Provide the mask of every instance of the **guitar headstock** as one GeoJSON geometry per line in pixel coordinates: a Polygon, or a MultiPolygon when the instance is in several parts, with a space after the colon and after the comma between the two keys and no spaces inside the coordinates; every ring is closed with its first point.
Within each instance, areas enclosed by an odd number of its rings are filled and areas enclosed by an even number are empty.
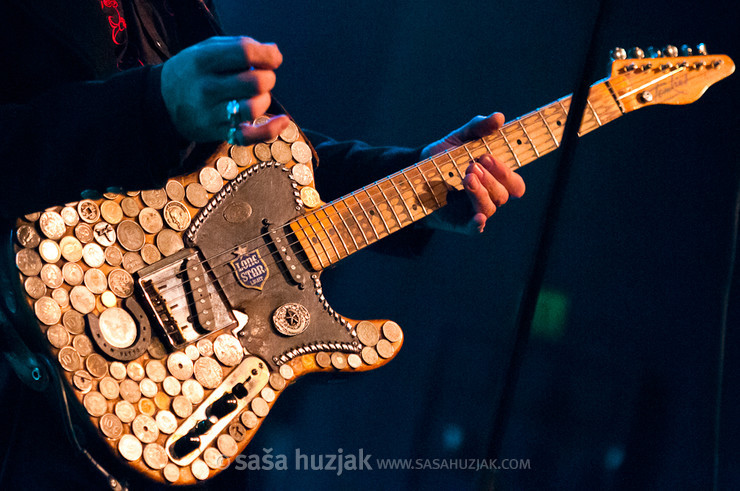
{"type": "Polygon", "coordinates": [[[659,51],[651,47],[644,51],[639,48],[632,48],[629,53],[620,47],[612,51],[613,60],[609,82],[624,111],[628,112],[648,105],[663,104],[683,105],[696,101],[711,85],[733,73],[735,69],[734,61],[725,55],[707,55],[705,46],[701,44],[694,49],[684,45],[680,50],[674,46],[669,45],[659,51]]]}

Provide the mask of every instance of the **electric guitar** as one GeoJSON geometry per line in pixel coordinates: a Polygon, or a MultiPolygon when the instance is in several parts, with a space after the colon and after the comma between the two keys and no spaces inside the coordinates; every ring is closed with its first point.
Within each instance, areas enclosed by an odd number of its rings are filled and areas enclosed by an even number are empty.
{"type": "MultiPolygon", "coordinates": [[[[321,270],[443,207],[450,189],[460,190],[467,165],[488,152],[517,169],[559,148],[571,99],[566,96],[510,122],[497,132],[434,156],[329,203],[322,202],[313,184],[313,150],[294,121],[276,140],[248,146],[221,144],[196,173],[170,179],[162,189],[104,194],[18,218],[13,235],[15,270],[14,293],[22,307],[13,322],[26,337],[31,331],[54,361],[77,405],[112,452],[134,470],[162,483],[189,484],[208,479],[227,467],[244,450],[284,389],[308,372],[363,371],[378,368],[394,357],[404,341],[400,326],[389,320],[353,320],[337,313],[322,294],[321,270]]],[[[734,72],[734,62],[725,55],[678,55],[668,48],[666,57],[627,57],[618,50],[609,77],[591,86],[579,134],[584,135],[631,111],[656,104],[688,104],[698,99],[709,86],[734,72]]]]}

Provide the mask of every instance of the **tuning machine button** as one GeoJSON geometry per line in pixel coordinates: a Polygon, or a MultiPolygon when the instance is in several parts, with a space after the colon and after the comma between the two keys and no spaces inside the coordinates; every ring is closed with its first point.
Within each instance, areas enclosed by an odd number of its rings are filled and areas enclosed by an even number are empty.
{"type": "Polygon", "coordinates": [[[634,46],[636,47],[631,48],[629,52],[629,54],[630,58],[634,58],[641,59],[645,57],[645,52],[639,47],[634,46]]]}
{"type": "Polygon", "coordinates": [[[693,54],[693,50],[689,45],[685,44],[681,46],[680,50],[681,56],[692,56],[693,54]]]}
{"type": "Polygon", "coordinates": [[[611,51],[611,58],[614,60],[623,60],[627,58],[627,54],[625,50],[623,48],[617,47],[611,51]]]}
{"type": "Polygon", "coordinates": [[[666,57],[677,57],[678,55],[678,49],[673,45],[668,45],[664,47],[663,51],[663,55],[666,57]]]}
{"type": "Polygon", "coordinates": [[[662,52],[652,46],[649,46],[647,50],[647,56],[651,58],[657,58],[662,56],[662,52]]]}
{"type": "Polygon", "coordinates": [[[704,56],[707,55],[707,51],[706,46],[704,43],[699,43],[696,47],[696,54],[704,56]]]}

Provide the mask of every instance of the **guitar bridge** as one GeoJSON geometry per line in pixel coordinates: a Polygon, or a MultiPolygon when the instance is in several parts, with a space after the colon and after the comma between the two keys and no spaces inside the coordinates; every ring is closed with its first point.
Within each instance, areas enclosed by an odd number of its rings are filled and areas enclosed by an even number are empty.
{"type": "Polygon", "coordinates": [[[137,283],[151,315],[157,322],[171,345],[178,348],[193,342],[214,331],[235,326],[237,322],[222,296],[217,281],[208,274],[207,266],[196,249],[186,249],[139,271],[137,283]]]}

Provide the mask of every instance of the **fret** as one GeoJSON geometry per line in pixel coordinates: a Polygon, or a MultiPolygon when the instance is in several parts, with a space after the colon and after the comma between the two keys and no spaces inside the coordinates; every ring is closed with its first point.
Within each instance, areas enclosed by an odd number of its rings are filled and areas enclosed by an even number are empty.
{"type": "MultiPolygon", "coordinates": [[[[381,185],[382,181],[378,181],[377,187],[395,218],[396,222],[398,223],[399,229],[404,226],[396,212],[394,207],[391,201],[384,192],[381,185]]],[[[390,234],[390,229],[389,232],[390,234]]]]}
{"type": "MultiPolygon", "coordinates": [[[[566,120],[569,113],[567,109],[565,107],[562,101],[562,99],[561,99],[557,101],[561,108],[565,116],[566,120]]],[[[582,136],[582,135],[579,128],[579,130],[577,134],[579,137],[582,136]]]]}
{"type": "Polygon", "coordinates": [[[347,256],[350,252],[337,226],[332,219],[330,214],[326,210],[326,208],[322,208],[322,209],[317,211],[322,211],[336,233],[345,250],[347,256]]]}
{"type": "Polygon", "coordinates": [[[523,123],[521,118],[516,121],[518,121],[520,126],[529,142],[535,154],[536,158],[540,158],[540,154],[535,145],[534,142],[527,131],[527,130],[523,123]]]}
{"type": "Polygon", "coordinates": [[[370,243],[362,227],[361,223],[356,216],[349,205],[344,201],[342,201],[348,211],[349,211],[358,227],[359,230],[361,234],[362,235],[366,245],[369,245],[370,243]]]}
{"type": "Polygon", "coordinates": [[[424,215],[428,215],[429,213],[427,210],[420,197],[413,185],[406,174],[406,172],[402,172],[401,174],[406,180],[411,188],[412,191],[417,198],[417,200],[422,208],[424,215]]]}
{"type": "MultiPolygon", "coordinates": [[[[361,190],[367,195],[371,202],[374,208],[376,209],[381,221],[386,229],[388,234],[392,233],[384,217],[381,209],[377,205],[369,192],[367,187],[365,187],[361,190]]],[[[372,215],[372,209],[371,211],[371,217],[372,215]]],[[[377,237],[377,232],[376,235],[377,237]]]]}
{"type": "Polygon", "coordinates": [[[513,156],[516,163],[518,167],[522,167],[522,165],[513,148],[510,144],[503,130],[501,129],[500,128],[499,132],[502,136],[505,142],[513,156]]]}
{"type": "Polygon", "coordinates": [[[350,196],[355,198],[355,200],[359,205],[374,234],[376,238],[376,240],[380,238],[380,237],[373,223],[364,207],[358,198],[356,193],[354,193],[350,196]]]}
{"type": "Polygon", "coordinates": [[[356,251],[360,249],[349,226],[342,215],[337,208],[336,205],[331,205],[334,209],[337,215],[338,215],[344,226],[346,228],[353,243],[356,251]]]}
{"type": "Polygon", "coordinates": [[[596,121],[598,126],[602,126],[602,124],[597,114],[592,105],[590,100],[587,99],[587,106],[591,111],[596,121]]]}
{"type": "Polygon", "coordinates": [[[413,222],[415,219],[402,194],[396,185],[393,181],[392,177],[387,178],[391,184],[398,195],[401,202],[405,208],[410,219],[413,222]]]}
{"type": "Polygon", "coordinates": [[[485,138],[487,137],[482,137],[481,140],[484,145],[486,149],[489,154],[493,155],[493,153],[486,141],[485,138]]]}
{"type": "Polygon", "coordinates": [[[544,123],[548,131],[556,146],[557,147],[561,146],[560,145],[551,128],[543,114],[542,114],[540,108],[536,111],[544,123]]]}
{"type": "MultiPolygon", "coordinates": [[[[318,238],[319,244],[323,250],[329,264],[329,266],[332,262],[328,251],[324,245],[323,241],[319,234],[315,229],[312,222],[307,217],[307,221],[312,232],[313,232],[314,236],[318,238]]],[[[322,259],[320,255],[316,255],[322,267],[324,267],[322,259]]],[[[314,217],[315,219],[315,214],[314,217]]]]}
{"type": "Polygon", "coordinates": [[[450,158],[450,160],[453,165],[453,166],[459,175],[462,181],[463,179],[464,181],[464,176],[460,170],[455,159],[452,157],[451,152],[456,149],[451,149],[444,153],[450,158]]]}
{"type": "Polygon", "coordinates": [[[420,165],[416,165],[418,166],[415,166],[425,182],[429,188],[431,194],[435,202],[436,202],[437,208],[439,208],[443,206],[438,200],[433,188],[426,176],[424,172],[421,171],[420,165]]]}

